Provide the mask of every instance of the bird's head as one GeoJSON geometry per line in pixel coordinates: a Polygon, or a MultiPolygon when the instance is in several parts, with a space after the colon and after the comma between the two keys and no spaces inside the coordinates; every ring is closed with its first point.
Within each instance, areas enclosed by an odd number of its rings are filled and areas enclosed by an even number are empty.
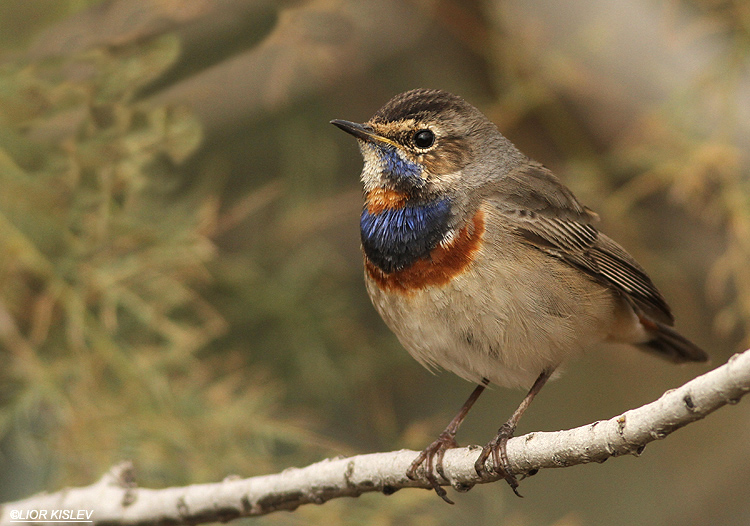
{"type": "Polygon", "coordinates": [[[453,206],[464,207],[488,180],[499,177],[525,159],[481,112],[458,96],[439,90],[416,89],[396,96],[387,103],[368,121],[362,124],[341,120],[330,121],[336,126],[357,138],[365,162],[361,177],[368,200],[387,194],[392,201],[428,202],[437,199],[449,198],[453,206]]]}
{"type": "Polygon", "coordinates": [[[361,220],[362,240],[366,255],[385,272],[399,270],[420,259],[427,258],[434,248],[450,239],[473,218],[486,190],[497,180],[527,160],[497,129],[481,112],[458,96],[439,90],[416,89],[396,96],[387,103],[368,121],[362,124],[337,119],[330,122],[357,138],[364,160],[364,166],[361,177],[365,192],[365,205],[361,220]]]}

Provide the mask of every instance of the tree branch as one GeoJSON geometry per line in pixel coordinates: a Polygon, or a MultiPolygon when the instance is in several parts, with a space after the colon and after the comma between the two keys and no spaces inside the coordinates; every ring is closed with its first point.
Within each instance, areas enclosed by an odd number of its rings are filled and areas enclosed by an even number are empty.
{"type": "MultiPolygon", "coordinates": [[[[406,487],[430,488],[427,482],[409,480],[404,474],[417,453],[408,450],[325,460],[303,468],[291,468],[277,474],[244,479],[228,478],[221,482],[155,490],[135,487],[132,464],[128,462],[115,466],[98,482],[88,487],[67,489],[51,494],[40,494],[21,501],[6,503],[0,507],[0,526],[10,525],[12,520],[35,518],[32,513],[47,510],[47,521],[52,510],[93,511],[91,519],[96,525],[130,525],[197,524],[265,514],[280,510],[292,510],[306,503],[321,503],[343,496],[358,496],[365,492],[378,491],[389,494],[406,487]]],[[[656,401],[613,418],[565,431],[532,433],[509,440],[507,451],[513,474],[522,475],[544,468],[562,467],[592,462],[602,462],[610,457],[626,454],[640,454],[647,443],[665,437],[677,429],[702,418],[724,405],[737,403],[750,389],[750,350],[731,357],[728,363],[664,394],[656,401]]],[[[474,462],[479,452],[478,446],[448,450],[444,460],[445,472],[450,481],[442,481],[460,491],[468,491],[474,484],[496,481],[498,476],[481,479],[474,470],[474,462]]]]}

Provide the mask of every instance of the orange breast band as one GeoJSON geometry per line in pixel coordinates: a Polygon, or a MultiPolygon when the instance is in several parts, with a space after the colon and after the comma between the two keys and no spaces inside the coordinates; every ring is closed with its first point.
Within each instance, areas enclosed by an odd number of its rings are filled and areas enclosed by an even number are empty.
{"type": "Polygon", "coordinates": [[[420,259],[408,267],[391,273],[385,273],[365,257],[366,272],[377,284],[381,288],[385,290],[406,293],[433,285],[445,285],[454,277],[462,272],[473,260],[480,246],[484,231],[484,213],[480,210],[474,216],[471,222],[461,229],[454,239],[447,244],[442,244],[433,249],[427,258],[420,259]]]}

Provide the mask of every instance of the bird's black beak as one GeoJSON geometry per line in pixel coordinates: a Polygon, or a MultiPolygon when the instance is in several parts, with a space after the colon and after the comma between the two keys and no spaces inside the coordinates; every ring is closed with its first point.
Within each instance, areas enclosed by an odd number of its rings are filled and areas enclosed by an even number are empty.
{"type": "Polygon", "coordinates": [[[397,147],[399,146],[390,139],[377,134],[368,126],[361,124],[339,119],[330,120],[330,123],[359,139],[366,142],[397,147]]]}

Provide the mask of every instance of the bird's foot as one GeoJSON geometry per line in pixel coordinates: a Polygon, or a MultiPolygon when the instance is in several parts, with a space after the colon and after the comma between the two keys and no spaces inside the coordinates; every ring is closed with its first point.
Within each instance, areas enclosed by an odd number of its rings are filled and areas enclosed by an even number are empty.
{"type": "Polygon", "coordinates": [[[490,474],[487,467],[486,462],[491,455],[493,463],[493,471],[497,474],[502,475],[513,491],[518,497],[523,497],[518,491],[519,482],[515,475],[510,472],[510,465],[507,456],[507,442],[514,435],[515,427],[509,421],[501,426],[496,437],[491,440],[483,449],[475,464],[475,469],[478,475],[483,478],[490,474]]]}
{"type": "Polygon", "coordinates": [[[447,492],[440,484],[434,472],[437,471],[438,475],[447,481],[443,467],[443,460],[446,450],[458,447],[458,444],[455,439],[455,435],[446,430],[434,441],[418,455],[407,470],[406,475],[410,480],[416,480],[419,478],[417,473],[421,465],[424,465],[424,478],[432,487],[440,498],[451,505],[455,503],[447,497],[447,492]]]}

